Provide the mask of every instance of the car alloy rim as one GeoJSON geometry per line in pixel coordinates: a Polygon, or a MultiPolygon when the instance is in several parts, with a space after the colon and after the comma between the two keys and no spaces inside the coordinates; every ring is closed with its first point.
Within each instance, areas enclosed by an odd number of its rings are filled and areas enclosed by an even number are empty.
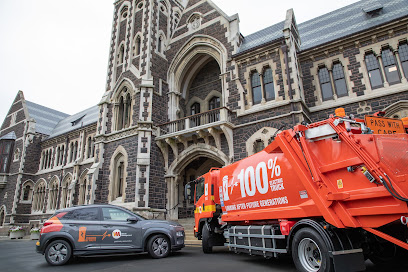
{"type": "Polygon", "coordinates": [[[153,252],[158,256],[162,256],[166,254],[168,250],[168,243],[166,239],[161,237],[157,238],[156,238],[153,243],[153,252]]]}
{"type": "Polygon", "coordinates": [[[299,243],[298,250],[299,259],[303,267],[304,268],[309,272],[315,272],[319,270],[321,266],[322,260],[322,255],[319,247],[318,246],[312,239],[308,238],[305,238],[299,243]]]}
{"type": "Polygon", "coordinates": [[[50,247],[50,248],[48,252],[48,256],[50,260],[54,263],[60,263],[66,259],[68,250],[67,248],[64,244],[60,243],[57,243],[50,247]]]}

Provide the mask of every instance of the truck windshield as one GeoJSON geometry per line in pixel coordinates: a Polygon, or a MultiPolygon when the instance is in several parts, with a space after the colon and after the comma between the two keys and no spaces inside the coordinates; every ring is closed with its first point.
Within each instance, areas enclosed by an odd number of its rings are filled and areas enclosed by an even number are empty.
{"type": "Polygon", "coordinates": [[[195,188],[196,193],[196,197],[195,201],[198,201],[200,197],[204,194],[204,178],[202,178],[198,180],[195,186],[196,190],[195,188]]]}

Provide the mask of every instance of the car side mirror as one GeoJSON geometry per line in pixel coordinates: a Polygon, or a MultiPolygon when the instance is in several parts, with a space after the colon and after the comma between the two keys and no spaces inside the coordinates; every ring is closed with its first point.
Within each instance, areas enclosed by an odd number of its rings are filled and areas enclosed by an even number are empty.
{"type": "Polygon", "coordinates": [[[135,217],[128,217],[127,220],[129,222],[134,223],[138,221],[139,220],[135,217]]]}

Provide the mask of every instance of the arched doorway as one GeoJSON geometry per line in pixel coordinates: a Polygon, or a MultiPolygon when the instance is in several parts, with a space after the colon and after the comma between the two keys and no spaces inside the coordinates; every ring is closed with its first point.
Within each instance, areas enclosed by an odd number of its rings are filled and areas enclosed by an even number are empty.
{"type": "Polygon", "coordinates": [[[193,180],[206,173],[212,168],[221,168],[229,163],[229,159],[224,153],[213,147],[203,144],[198,144],[188,148],[188,149],[182,152],[178,157],[170,166],[166,175],[166,180],[168,193],[167,194],[167,219],[175,220],[185,218],[193,217],[193,204],[185,202],[184,187],[190,180],[193,180]]]}
{"type": "Polygon", "coordinates": [[[215,167],[220,168],[223,166],[221,163],[210,158],[204,157],[199,157],[192,161],[181,171],[179,175],[178,189],[178,218],[180,219],[185,218],[194,217],[194,205],[185,200],[184,190],[184,186],[190,181],[194,180],[199,177],[208,172],[211,168],[215,167]]]}

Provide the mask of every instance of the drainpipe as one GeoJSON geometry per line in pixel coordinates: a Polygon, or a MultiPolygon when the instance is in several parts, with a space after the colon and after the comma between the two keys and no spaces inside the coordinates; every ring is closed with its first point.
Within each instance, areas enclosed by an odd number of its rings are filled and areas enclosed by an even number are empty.
{"type": "MultiPolygon", "coordinates": [[[[293,98],[291,83],[290,75],[289,71],[288,54],[288,46],[285,44],[281,46],[281,49],[284,54],[284,59],[286,70],[287,77],[287,81],[289,96],[291,103],[290,102],[291,108],[291,112],[294,112],[294,106],[292,102],[293,98]]],[[[293,113],[292,116],[292,122],[294,126],[296,123],[295,117],[293,113]]]]}

